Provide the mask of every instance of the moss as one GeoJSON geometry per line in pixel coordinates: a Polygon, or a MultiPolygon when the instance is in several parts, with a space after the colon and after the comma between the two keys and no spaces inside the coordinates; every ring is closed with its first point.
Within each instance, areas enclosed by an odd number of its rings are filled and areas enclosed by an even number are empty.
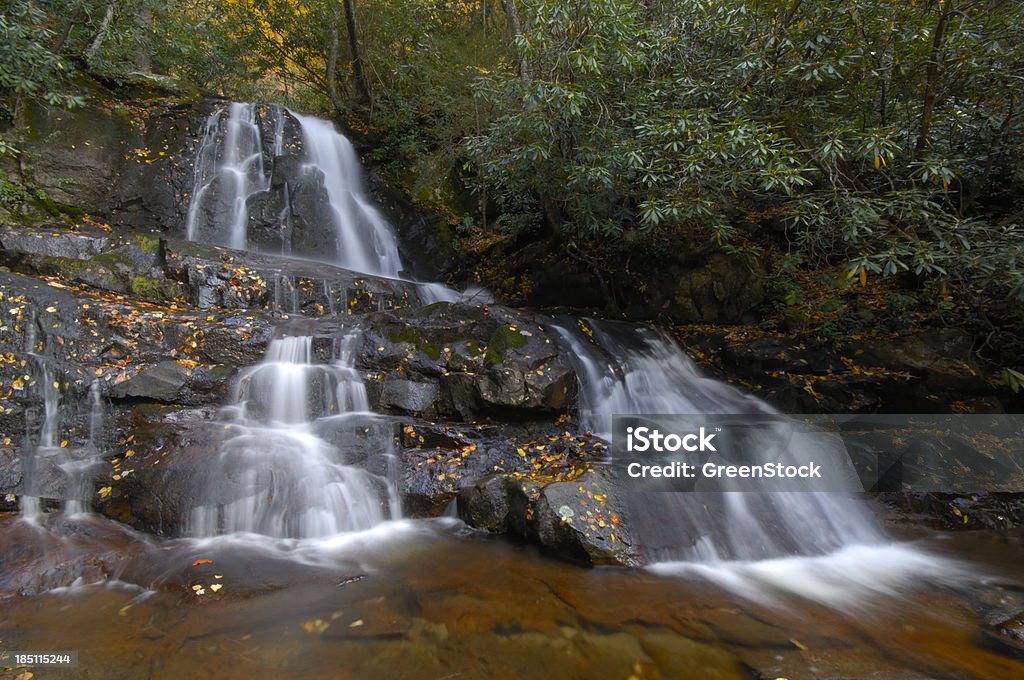
{"type": "Polygon", "coordinates": [[[120,264],[129,268],[133,268],[133,263],[124,252],[117,250],[97,254],[93,259],[94,262],[112,271],[117,271],[120,264]]]}
{"type": "Polygon", "coordinates": [[[510,349],[521,347],[526,344],[526,339],[519,331],[516,326],[509,324],[504,324],[496,329],[488,342],[485,357],[487,361],[493,364],[498,364],[503,362],[505,353],[510,349]]]}
{"type": "Polygon", "coordinates": [[[442,347],[440,343],[424,338],[422,330],[411,326],[404,326],[389,333],[389,339],[394,343],[402,342],[412,344],[417,350],[421,351],[433,360],[439,359],[442,351],[442,347]]]}
{"type": "Polygon", "coordinates": [[[440,301],[424,306],[422,309],[424,315],[428,315],[432,314],[436,311],[445,309],[451,306],[451,303],[444,301],[440,301]]]}
{"type": "Polygon", "coordinates": [[[138,275],[131,275],[129,282],[129,289],[132,294],[148,300],[164,300],[166,296],[161,280],[150,277],[138,275]]]}
{"type": "Polygon", "coordinates": [[[88,266],[88,262],[81,260],[63,257],[54,257],[53,260],[57,268],[59,274],[66,276],[75,276],[88,266]]]}
{"type": "Polygon", "coordinates": [[[159,251],[160,243],[160,239],[157,235],[137,232],[131,235],[131,241],[143,251],[150,254],[154,254],[159,251]]]}

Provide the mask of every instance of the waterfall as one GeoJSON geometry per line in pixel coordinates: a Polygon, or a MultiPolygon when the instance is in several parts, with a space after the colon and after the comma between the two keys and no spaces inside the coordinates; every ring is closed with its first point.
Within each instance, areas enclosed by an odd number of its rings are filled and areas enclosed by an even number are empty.
{"type": "Polygon", "coordinates": [[[248,201],[250,196],[268,189],[270,178],[263,165],[262,141],[254,103],[231,103],[227,110],[218,110],[208,119],[195,163],[195,179],[186,226],[188,240],[206,240],[236,249],[244,249],[247,245],[248,201]],[[222,133],[224,141],[217,143],[222,133]]]}
{"type": "MultiPolygon", "coordinates": [[[[841,493],[783,492],[699,492],[651,493],[635,498],[633,518],[650,561],[678,559],[701,562],[729,560],[761,560],[796,555],[823,555],[851,545],[878,544],[886,540],[874,517],[855,499],[841,493]]],[[[568,348],[580,381],[580,426],[607,439],[610,435],[613,414],[778,414],[769,405],[718,380],[703,377],[693,362],[671,338],[650,329],[629,324],[589,320],[578,327],[554,325],[568,348]]]]}
{"type": "Polygon", "coordinates": [[[337,256],[332,262],[346,269],[393,278],[398,276],[402,266],[394,231],[363,191],[360,164],[351,142],[337,131],[330,122],[310,116],[290,113],[300,123],[306,164],[323,171],[325,186],[332,211],[338,246],[337,256]]]}
{"type": "Polygon", "coordinates": [[[352,333],[338,340],[334,364],[314,364],[311,336],[284,337],[271,341],[263,361],[242,374],[237,383],[233,407],[227,408],[229,437],[221,444],[198,503],[191,511],[188,534],[201,537],[244,531],[279,538],[309,538],[362,530],[399,516],[393,480],[388,477],[386,459],[391,447],[391,425],[374,428],[374,414],[368,412],[368,399],[350,348],[356,336],[352,333]],[[384,474],[375,475],[351,463],[350,459],[370,453],[377,453],[385,466],[384,474]]]}
{"type": "MultiPolygon", "coordinates": [[[[189,240],[327,262],[341,268],[370,275],[407,280],[394,229],[365,192],[360,163],[352,143],[328,121],[288,110],[282,106],[235,102],[210,114],[196,156],[194,183],[184,230],[189,240]]],[[[493,302],[488,293],[477,287],[462,293],[439,283],[415,282],[422,303],[468,301],[479,303],[493,302]]]]}
{"type": "Polygon", "coordinates": [[[250,246],[251,209],[254,199],[271,191],[275,164],[286,165],[296,154],[300,165],[296,176],[282,176],[278,194],[272,196],[280,232],[279,253],[293,254],[294,213],[292,207],[295,192],[291,182],[303,182],[314,192],[322,190],[334,246],[316,242],[308,252],[295,254],[322,260],[353,271],[393,278],[398,276],[402,266],[393,229],[364,193],[359,162],[351,142],[337,131],[329,121],[295,113],[276,105],[261,107],[251,103],[232,103],[225,109],[219,109],[209,116],[197,155],[194,185],[186,223],[186,238],[242,249],[250,246]],[[287,124],[298,126],[297,140],[292,133],[287,124]]]}
{"type": "MultiPolygon", "coordinates": [[[[41,472],[47,461],[58,453],[57,439],[60,420],[60,393],[45,356],[38,353],[37,322],[33,315],[26,324],[25,339],[25,351],[33,360],[37,367],[38,383],[41,389],[43,405],[43,421],[39,427],[37,440],[30,456],[26,458],[23,475],[25,490],[21,497],[21,513],[23,517],[32,518],[42,513],[41,498],[45,492],[41,478],[41,472]]],[[[26,412],[26,433],[32,432],[34,425],[26,412]]]]}

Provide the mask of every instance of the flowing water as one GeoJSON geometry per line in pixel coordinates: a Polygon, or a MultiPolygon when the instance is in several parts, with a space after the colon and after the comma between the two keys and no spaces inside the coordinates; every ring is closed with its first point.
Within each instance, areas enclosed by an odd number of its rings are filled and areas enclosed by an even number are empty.
{"type": "Polygon", "coordinates": [[[359,162],[351,142],[336,131],[332,123],[315,117],[292,113],[301,126],[306,162],[324,172],[325,186],[333,213],[338,240],[338,253],[332,262],[343,268],[393,278],[399,276],[402,266],[395,235],[389,223],[364,193],[359,162]]]}
{"type": "Polygon", "coordinates": [[[239,532],[282,538],[311,538],[364,530],[399,516],[393,478],[374,475],[346,460],[346,452],[358,447],[366,454],[382,458],[390,454],[391,434],[389,426],[375,427],[361,378],[352,365],[351,336],[340,337],[336,359],[330,364],[313,363],[312,336],[287,336],[272,341],[262,362],[243,373],[239,380],[233,406],[227,409],[229,434],[208,471],[208,480],[198,498],[203,502],[192,509],[188,534],[200,537],[239,532]]]}
{"type": "Polygon", "coordinates": [[[195,181],[186,226],[187,239],[213,242],[239,250],[247,247],[248,208],[246,203],[251,195],[269,188],[270,177],[263,164],[262,142],[254,104],[237,102],[213,113],[207,122],[195,165],[195,181]]]}
{"type": "MultiPolygon", "coordinates": [[[[880,527],[875,515],[856,497],[838,492],[693,492],[629,493],[634,531],[654,572],[669,575],[698,575],[748,597],[770,601],[779,589],[837,605],[873,594],[897,591],[913,582],[954,583],[965,574],[962,566],[892,541],[880,527]]],[[[705,377],[672,339],[645,326],[589,319],[575,324],[553,324],[566,345],[579,377],[581,427],[610,438],[613,414],[778,414],[770,405],[723,382],[705,377]]],[[[825,447],[834,441],[794,440],[790,445],[808,447],[796,457],[824,456],[825,447]]]]}

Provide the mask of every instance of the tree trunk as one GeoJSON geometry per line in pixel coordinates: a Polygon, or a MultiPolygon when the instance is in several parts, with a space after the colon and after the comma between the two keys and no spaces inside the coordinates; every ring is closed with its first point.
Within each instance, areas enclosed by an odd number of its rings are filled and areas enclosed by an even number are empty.
{"type": "MultiPolygon", "coordinates": [[[[511,36],[513,41],[521,34],[522,30],[519,15],[515,4],[515,0],[502,0],[502,5],[505,12],[511,36]]],[[[529,65],[525,55],[520,55],[520,61],[519,66],[520,76],[525,80],[530,80],[531,77],[529,65]]]]}
{"type": "Polygon", "coordinates": [[[51,50],[55,54],[60,56],[68,40],[73,29],[77,22],[74,18],[70,18],[65,23],[58,37],[51,50]]]}
{"type": "Polygon", "coordinates": [[[326,86],[329,99],[337,112],[342,111],[342,103],[338,92],[337,81],[337,66],[339,47],[339,26],[341,18],[337,2],[331,2],[331,21],[326,68],[326,86]]]}
{"type": "Polygon", "coordinates": [[[954,0],[946,0],[942,4],[942,9],[934,31],[927,64],[921,117],[916,146],[916,150],[918,154],[924,151],[928,144],[928,137],[936,103],[940,73],[940,62],[942,58],[943,45],[950,17],[953,11],[954,0]]]}
{"type": "Polygon", "coordinates": [[[345,19],[348,32],[350,49],[352,57],[352,68],[358,94],[363,103],[370,104],[370,91],[365,76],[361,54],[359,48],[355,13],[353,0],[344,0],[345,19]]]}
{"type": "Polygon", "coordinates": [[[152,9],[147,3],[142,3],[139,8],[135,18],[135,22],[140,36],[144,36],[142,41],[143,46],[136,50],[134,60],[136,68],[140,71],[149,73],[153,71],[152,57],[149,47],[150,41],[145,38],[149,33],[153,26],[153,14],[152,9]]]}
{"type": "Polygon", "coordinates": [[[91,64],[97,53],[105,40],[110,27],[114,12],[116,0],[111,0],[108,4],[98,32],[84,54],[84,58],[87,64],[91,64]]]}

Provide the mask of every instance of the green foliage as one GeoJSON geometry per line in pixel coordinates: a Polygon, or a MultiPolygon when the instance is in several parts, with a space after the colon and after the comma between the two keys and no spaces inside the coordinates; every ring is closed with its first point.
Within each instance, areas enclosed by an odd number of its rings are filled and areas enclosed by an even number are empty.
{"type": "MultiPolygon", "coordinates": [[[[60,86],[65,82],[68,69],[62,59],[49,49],[48,45],[54,34],[47,25],[47,14],[36,4],[27,0],[11,0],[0,11],[0,92],[5,100],[0,114],[9,120],[14,117],[22,102],[28,99],[40,99],[51,105],[73,108],[82,104],[81,97],[63,91],[60,86]]],[[[3,151],[8,154],[9,146],[4,142],[3,151]]]]}
{"type": "Polygon", "coordinates": [[[524,22],[515,48],[530,67],[480,78],[476,94],[495,113],[484,133],[467,138],[465,147],[481,176],[478,185],[503,212],[499,225],[514,232],[540,220],[595,249],[648,244],[668,231],[693,251],[724,246],[747,248],[767,240],[757,216],[770,212],[782,221],[787,248],[796,249],[809,265],[847,261],[853,276],[904,274],[943,280],[974,293],[1024,299],[1024,234],[1017,219],[1024,175],[1024,122],[1016,112],[1024,96],[1024,5],[991,0],[903,3],[890,0],[848,0],[842,3],[809,3],[792,0],[724,1],[527,0],[521,4],[524,22]]]}

